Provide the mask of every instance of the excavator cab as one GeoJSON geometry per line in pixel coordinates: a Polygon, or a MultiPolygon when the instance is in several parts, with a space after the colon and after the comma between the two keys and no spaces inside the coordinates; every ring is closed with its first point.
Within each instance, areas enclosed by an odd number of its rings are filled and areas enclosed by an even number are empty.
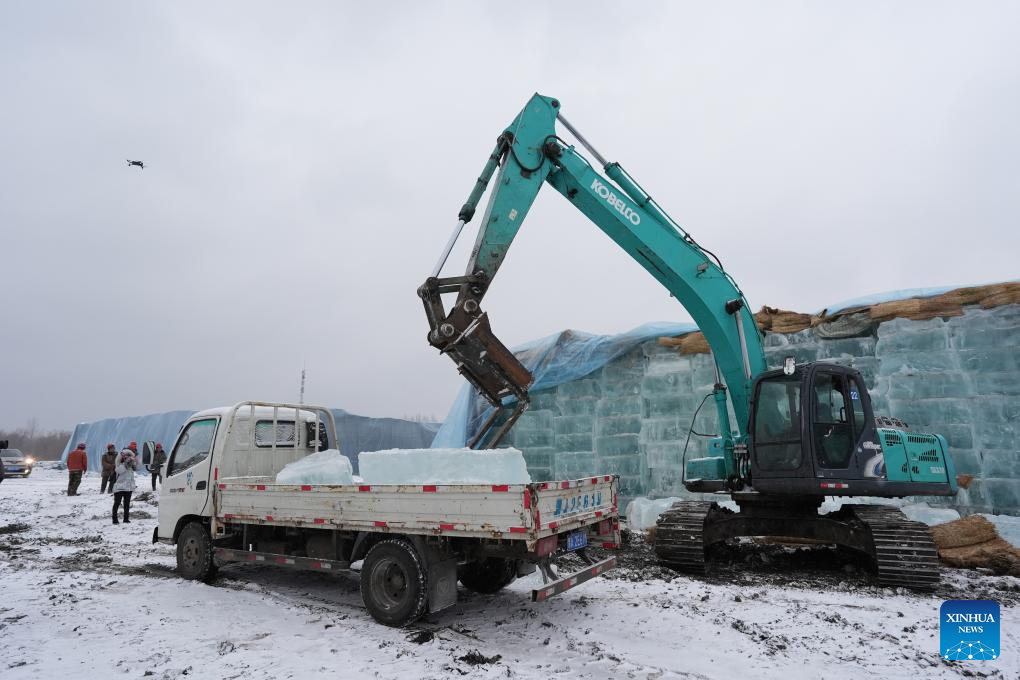
{"type": "Polygon", "coordinates": [[[852,368],[823,362],[794,365],[791,360],[785,369],[763,372],[752,383],[747,440],[734,435],[730,468],[741,471],[737,479],[725,476],[727,448],[723,437],[712,441],[714,456],[687,461],[685,484],[689,491],[727,491],[740,510],[735,512],[709,500],[684,500],[675,504],[657,520],[655,553],[671,566],[693,573],[705,573],[709,547],[738,537],[755,536],[797,537],[852,549],[870,557],[880,584],[930,590],[939,582],[937,551],[928,526],[908,520],[895,506],[854,503],[824,514],[820,512],[825,496],[890,497],[956,494],[956,475],[944,436],[910,432],[902,422],[890,427],[878,426],[862,375],[852,368]]]}
{"type": "Polygon", "coordinates": [[[955,479],[945,440],[938,435],[919,435],[889,428],[877,428],[869,393],[859,372],[851,368],[817,361],[792,369],[764,372],[754,383],[749,432],[750,482],[755,491],[774,494],[899,496],[910,495],[944,495],[955,493],[955,479]]]}

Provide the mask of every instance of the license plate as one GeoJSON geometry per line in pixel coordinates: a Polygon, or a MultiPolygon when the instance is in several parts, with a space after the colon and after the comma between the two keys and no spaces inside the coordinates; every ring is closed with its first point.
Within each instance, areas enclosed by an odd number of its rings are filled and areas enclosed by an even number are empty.
{"type": "Polygon", "coordinates": [[[567,550],[571,551],[586,547],[588,543],[588,536],[587,531],[577,531],[568,535],[567,540],[567,550]]]}

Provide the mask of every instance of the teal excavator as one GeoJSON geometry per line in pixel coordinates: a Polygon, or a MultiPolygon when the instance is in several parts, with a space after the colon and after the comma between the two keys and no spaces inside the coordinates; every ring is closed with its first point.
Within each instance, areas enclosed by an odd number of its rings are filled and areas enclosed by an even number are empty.
{"type": "Polygon", "coordinates": [[[532,375],[494,335],[480,304],[542,186],[547,182],[652,275],[681,303],[702,331],[712,351],[718,375],[712,394],[720,429],[703,456],[683,462],[683,483],[688,491],[729,497],[740,508],[736,513],[711,500],[680,501],[659,518],[654,547],[661,561],[687,572],[705,572],[711,545],[742,536],[775,536],[811,539],[860,551],[871,557],[880,584],[925,589],[938,583],[937,552],[929,529],[888,505],[848,503],[835,512],[819,514],[825,496],[862,497],[949,496],[957,492],[956,473],[943,435],[914,433],[896,419],[876,418],[864,380],[854,368],[826,362],[795,363],[791,356],[780,369],[768,370],[760,332],[743,293],[715,255],[697,243],[617,162],[608,162],[564,116],[558,99],[536,94],[501,134],[459,215],[456,227],[430,277],[419,289],[429,322],[428,342],[455,361],[459,371],[494,408],[468,445],[494,448],[528,407],[532,375]],[[465,275],[439,277],[453,247],[493,178],[494,182],[465,275]],[[556,132],[557,121],[596,160],[604,175],[556,132]],[[449,312],[444,308],[443,293],[458,296],[449,312]]]}

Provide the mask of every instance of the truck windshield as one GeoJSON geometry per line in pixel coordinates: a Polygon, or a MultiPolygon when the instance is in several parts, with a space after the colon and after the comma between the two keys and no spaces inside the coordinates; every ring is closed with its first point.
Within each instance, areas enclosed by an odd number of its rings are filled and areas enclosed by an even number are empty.
{"type": "Polygon", "coordinates": [[[170,462],[168,476],[189,468],[205,460],[210,454],[217,424],[217,419],[211,418],[190,423],[180,437],[173,452],[170,462]]]}

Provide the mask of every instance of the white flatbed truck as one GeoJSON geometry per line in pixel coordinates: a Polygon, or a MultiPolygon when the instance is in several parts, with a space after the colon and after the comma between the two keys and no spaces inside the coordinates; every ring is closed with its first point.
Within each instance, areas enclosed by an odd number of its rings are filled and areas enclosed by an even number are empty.
{"type": "Polygon", "coordinates": [[[351,572],[351,565],[361,560],[361,593],[368,612],[380,623],[401,627],[456,603],[458,582],[476,592],[495,593],[519,576],[539,572],[543,584],[532,590],[532,601],[542,601],[614,568],[614,555],[596,562],[584,551],[589,545],[613,549],[619,545],[618,478],[607,475],[575,480],[522,484],[376,485],[277,484],[275,475],[287,464],[316,451],[340,447],[331,411],[315,406],[250,401],[196,413],[184,424],[166,461],[156,529],[152,540],[177,545],[177,570],[184,578],[209,581],[223,564],[242,562],[329,572],[351,572]],[[564,576],[557,574],[551,559],[574,551],[586,565],[580,571],[564,576]]]}

